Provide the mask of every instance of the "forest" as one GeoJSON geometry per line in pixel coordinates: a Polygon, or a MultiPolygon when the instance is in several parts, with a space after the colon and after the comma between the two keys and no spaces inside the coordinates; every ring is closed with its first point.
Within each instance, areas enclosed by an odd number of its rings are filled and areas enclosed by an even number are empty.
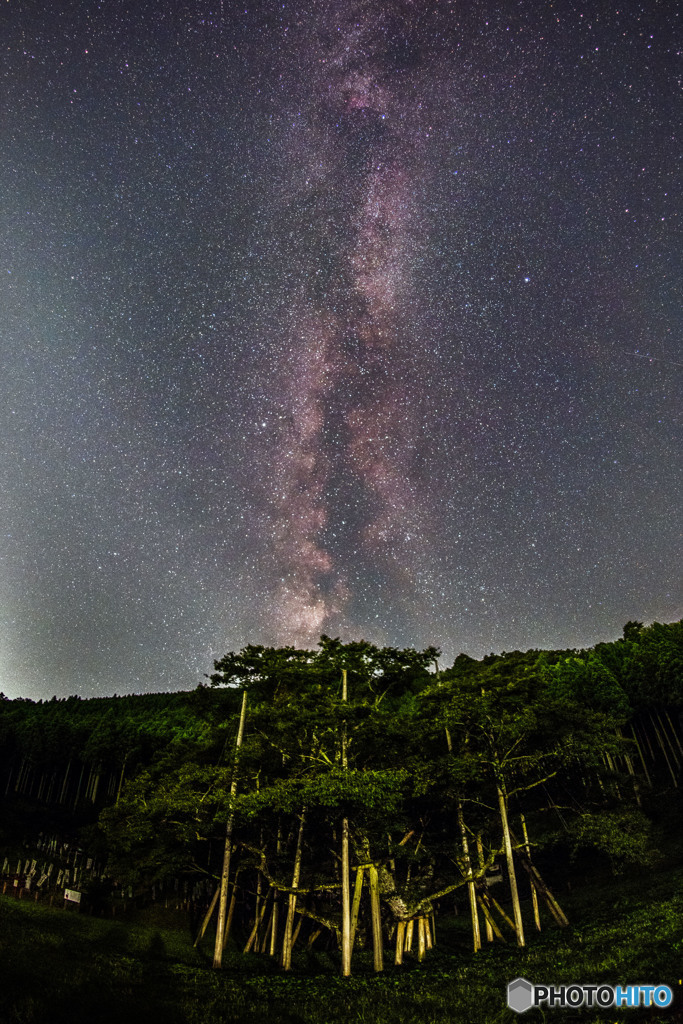
{"type": "Polygon", "coordinates": [[[40,701],[0,699],[0,775],[3,815],[0,837],[3,894],[61,907],[65,888],[79,893],[79,912],[105,918],[164,905],[184,914],[191,944],[206,951],[206,968],[225,969],[226,951],[287,975],[312,962],[350,980],[356,971],[426,970],[457,920],[457,956],[474,957],[499,948],[523,950],[550,930],[559,937],[582,925],[567,907],[600,879],[652,874],[681,850],[679,786],[683,759],[683,622],[649,625],[629,621],[621,639],[585,650],[511,652],[475,660],[461,653],[450,668],[440,665],[438,649],[402,650],[323,637],[315,650],[248,646],[217,661],[207,683],[190,692],[40,701]]]}

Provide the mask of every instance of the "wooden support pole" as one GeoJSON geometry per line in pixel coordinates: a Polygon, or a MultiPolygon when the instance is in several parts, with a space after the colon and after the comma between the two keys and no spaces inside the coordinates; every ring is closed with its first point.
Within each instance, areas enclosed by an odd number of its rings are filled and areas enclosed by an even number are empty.
{"type": "Polygon", "coordinates": [[[236,903],[236,896],[238,888],[237,882],[241,869],[239,865],[235,873],[232,889],[232,892],[229,905],[223,940],[223,946],[226,945],[230,934],[236,903]]]}
{"type": "MultiPolygon", "coordinates": [[[[483,870],[485,863],[481,833],[478,833],[476,839],[478,859],[480,870],[483,870]]],[[[493,942],[494,935],[490,919],[490,915],[484,912],[485,920],[485,929],[487,942],[493,942]]],[[[487,886],[485,875],[480,875],[480,882],[483,887],[487,886]]],[[[483,906],[479,898],[479,903],[483,906]]]]}
{"type": "Polygon", "coordinates": [[[342,821],[342,854],[341,858],[342,906],[342,975],[347,978],[351,973],[352,941],[352,933],[350,883],[349,845],[349,820],[345,816],[342,821]]]}
{"type": "Polygon", "coordinates": [[[497,782],[497,789],[500,815],[503,828],[503,837],[513,909],[517,942],[519,946],[525,946],[525,941],[523,924],[515,871],[507,810],[507,799],[501,782],[497,782]]]}
{"type": "Polygon", "coordinates": [[[212,898],[193,945],[195,947],[199,944],[205,933],[214,910],[217,904],[220,892],[220,884],[216,889],[212,898]]]}
{"type": "Polygon", "coordinates": [[[372,928],[374,963],[374,970],[380,973],[383,969],[383,956],[382,933],[381,915],[379,895],[379,885],[377,868],[374,864],[370,864],[369,869],[369,885],[370,895],[372,928]]]}
{"type": "Polygon", "coordinates": [[[461,801],[459,799],[457,809],[457,815],[462,845],[469,900],[471,915],[473,943],[474,952],[481,950],[481,938],[474,881],[470,858],[467,834],[463,814],[461,801]]]}
{"type": "Polygon", "coordinates": [[[255,952],[259,952],[258,933],[266,910],[269,892],[261,902],[260,898],[261,878],[260,872],[257,884],[257,899],[254,922],[253,926],[243,952],[248,953],[253,947],[255,952]]]}
{"type": "Polygon", "coordinates": [[[351,915],[351,935],[350,942],[352,951],[354,945],[360,907],[363,884],[364,868],[359,866],[356,871],[356,875],[351,915]]]}
{"type": "Polygon", "coordinates": [[[397,924],[395,954],[395,964],[398,965],[402,964],[403,960],[403,954],[405,941],[406,925],[405,921],[400,920],[397,924]]]}
{"type": "MultiPolygon", "coordinates": [[[[492,942],[494,936],[504,942],[506,941],[493,916],[488,892],[483,890],[477,892],[477,897],[487,924],[487,935],[490,930],[492,942]]],[[[508,920],[514,933],[514,923],[508,920]]]]}
{"type": "MultiPolygon", "coordinates": [[[[291,960],[293,944],[293,936],[294,920],[297,898],[296,892],[289,893],[288,908],[282,947],[282,968],[287,971],[291,969],[291,960]]],[[[304,824],[306,815],[306,807],[304,806],[301,811],[292,882],[291,888],[295,891],[298,887],[302,857],[304,824]]]]}
{"type": "Polygon", "coordinates": [[[422,915],[417,919],[418,929],[418,961],[421,962],[424,960],[425,956],[426,941],[425,940],[425,919],[422,915]]]}
{"type": "Polygon", "coordinates": [[[277,944],[279,917],[279,895],[276,891],[274,894],[274,899],[271,926],[270,942],[269,955],[272,957],[276,956],[277,950],[277,944]]]}
{"type": "MultiPolygon", "coordinates": [[[[569,922],[561,907],[549,888],[546,884],[535,866],[526,855],[523,850],[518,850],[519,858],[522,865],[529,875],[531,879],[542,896],[552,915],[560,927],[567,927],[569,922]]],[[[513,837],[515,844],[518,845],[517,840],[513,837]]]]}
{"type": "MultiPolygon", "coordinates": [[[[351,973],[352,943],[351,903],[350,888],[349,835],[349,818],[345,816],[342,821],[341,874],[342,922],[341,934],[342,950],[342,975],[347,978],[351,973]]],[[[341,756],[342,769],[346,772],[347,766],[346,739],[346,721],[342,723],[341,756]]],[[[347,670],[345,667],[342,671],[342,702],[346,703],[348,699],[348,689],[347,670]]]]}
{"type": "Polygon", "coordinates": [[[292,937],[290,954],[290,956],[299,935],[302,925],[304,917],[300,914],[297,924],[292,937]]]}
{"type": "Polygon", "coordinates": [[[259,953],[265,953],[269,948],[269,942],[272,929],[274,906],[274,900],[270,912],[259,948],[259,953]]]}
{"type": "MultiPolygon", "coordinates": [[[[220,888],[218,918],[213,963],[213,967],[218,970],[221,966],[225,937],[229,930],[228,925],[228,890],[230,863],[232,848],[232,836],[234,825],[234,812],[230,810],[226,827],[226,831],[220,888]]],[[[243,739],[246,716],[247,698],[247,690],[244,688],[238,731],[236,740],[230,793],[231,801],[236,795],[239,754],[243,739]]],[[[233,885],[233,901],[235,888],[233,885]]]]}
{"type": "MultiPolygon", "coordinates": [[[[540,933],[541,927],[537,889],[532,875],[530,877],[530,882],[534,920],[536,928],[540,933]]],[[[531,864],[531,851],[526,823],[524,814],[521,814],[521,822],[526,854],[531,864]]]]}
{"type": "Polygon", "coordinates": [[[482,888],[478,891],[482,901],[486,903],[489,909],[493,908],[504,922],[510,929],[512,933],[516,935],[516,931],[514,922],[509,916],[503,908],[488,890],[482,888]]]}

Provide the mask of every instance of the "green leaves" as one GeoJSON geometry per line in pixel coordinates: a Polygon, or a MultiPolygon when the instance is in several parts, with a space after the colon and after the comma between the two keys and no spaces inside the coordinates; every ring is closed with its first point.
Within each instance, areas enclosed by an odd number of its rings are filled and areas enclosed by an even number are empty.
{"type": "Polygon", "coordinates": [[[237,814],[253,820],[266,811],[274,813],[293,813],[302,805],[321,808],[331,811],[343,808],[350,813],[361,813],[381,810],[391,812],[401,803],[402,790],[409,778],[407,770],[369,770],[349,769],[345,771],[340,766],[332,766],[326,771],[319,771],[291,779],[281,779],[266,787],[239,796],[234,804],[237,814]]]}
{"type": "Polygon", "coordinates": [[[599,850],[607,854],[614,871],[619,871],[627,864],[649,865],[655,855],[652,847],[651,824],[644,814],[634,807],[620,807],[595,813],[584,813],[577,818],[571,829],[572,848],[575,854],[580,848],[586,847],[599,850]]]}

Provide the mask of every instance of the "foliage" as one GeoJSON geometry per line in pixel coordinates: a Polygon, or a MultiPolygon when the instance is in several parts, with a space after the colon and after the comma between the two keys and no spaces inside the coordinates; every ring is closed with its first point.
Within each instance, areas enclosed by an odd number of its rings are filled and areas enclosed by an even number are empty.
{"type": "MultiPolygon", "coordinates": [[[[634,863],[651,869],[659,856],[650,825],[651,807],[677,783],[683,758],[679,713],[683,705],[683,630],[680,625],[627,623],[622,639],[586,651],[510,652],[475,660],[461,654],[451,667],[438,671],[436,649],[403,650],[323,637],[315,650],[250,646],[216,661],[210,684],[191,692],[89,701],[0,701],[0,763],[10,795],[47,804],[67,822],[88,784],[107,855],[109,876],[142,892],[155,883],[181,877],[189,883],[220,876],[227,820],[233,823],[234,854],[231,870],[249,879],[239,891],[239,913],[254,918],[256,883],[287,890],[298,838],[302,834],[299,912],[308,916],[304,937],[320,924],[333,938],[341,924],[340,837],[349,828],[353,868],[376,869],[384,930],[391,935],[397,921],[428,912],[466,885],[463,829],[479,874],[501,854],[507,833],[519,848],[523,814],[535,855],[552,880],[557,865],[590,850],[617,872],[634,863]],[[237,757],[238,711],[247,693],[246,732],[237,757]],[[106,778],[96,799],[94,780],[106,778]]],[[[371,920],[363,903],[358,922],[359,945],[370,942],[371,920]]]]}
{"type": "Polygon", "coordinates": [[[584,813],[574,822],[572,830],[572,849],[575,854],[581,847],[599,850],[606,853],[615,872],[622,871],[626,864],[639,864],[645,866],[652,862],[652,831],[651,824],[645,815],[636,808],[624,806],[596,813],[584,813]]]}

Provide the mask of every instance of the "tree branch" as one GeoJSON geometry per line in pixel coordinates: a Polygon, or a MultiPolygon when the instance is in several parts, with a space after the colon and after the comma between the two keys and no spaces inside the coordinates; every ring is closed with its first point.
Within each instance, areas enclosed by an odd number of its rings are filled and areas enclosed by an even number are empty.
{"type": "MultiPolygon", "coordinates": [[[[259,869],[271,886],[279,891],[290,894],[305,895],[325,891],[340,891],[342,883],[326,884],[306,888],[302,887],[294,888],[274,878],[268,870],[265,852],[244,842],[239,843],[243,848],[256,855],[259,859],[259,869]]],[[[297,907],[297,912],[302,912],[297,907]]]]}

